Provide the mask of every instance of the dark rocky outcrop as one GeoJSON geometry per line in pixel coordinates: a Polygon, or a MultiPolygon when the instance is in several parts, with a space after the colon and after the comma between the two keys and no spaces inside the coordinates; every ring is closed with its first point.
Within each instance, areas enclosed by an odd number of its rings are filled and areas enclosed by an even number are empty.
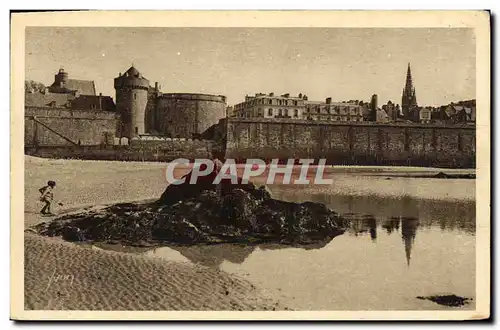
{"type": "Polygon", "coordinates": [[[113,205],[102,209],[62,216],[48,223],[43,223],[35,227],[38,233],[51,236],[61,236],[68,241],[119,241],[127,244],[142,245],[161,243],[187,244],[233,242],[254,243],[271,242],[291,244],[308,244],[327,241],[344,232],[348,225],[347,221],[322,204],[313,202],[295,203],[273,199],[266,187],[256,187],[251,183],[243,184],[238,177],[238,184],[231,184],[229,179],[223,180],[219,188],[213,185],[210,176],[197,184],[169,185],[157,202],[147,204],[125,203],[113,205]]]}
{"type": "Polygon", "coordinates": [[[423,296],[418,296],[417,299],[425,300],[429,300],[441,305],[452,307],[459,307],[469,303],[472,299],[473,298],[468,298],[457,296],[453,294],[449,295],[440,295],[421,297],[423,296]]]}

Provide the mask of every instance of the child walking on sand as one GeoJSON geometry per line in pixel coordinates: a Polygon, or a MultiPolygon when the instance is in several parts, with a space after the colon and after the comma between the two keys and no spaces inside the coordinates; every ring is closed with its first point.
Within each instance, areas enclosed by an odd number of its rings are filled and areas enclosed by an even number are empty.
{"type": "MultiPolygon", "coordinates": [[[[44,202],[45,202],[45,206],[41,209],[41,214],[48,215],[52,215],[51,209],[51,205],[53,200],[53,190],[56,186],[56,182],[54,181],[48,181],[47,185],[39,189],[40,193],[41,193],[40,200],[44,202]]],[[[60,206],[63,203],[59,203],[60,206]]]]}

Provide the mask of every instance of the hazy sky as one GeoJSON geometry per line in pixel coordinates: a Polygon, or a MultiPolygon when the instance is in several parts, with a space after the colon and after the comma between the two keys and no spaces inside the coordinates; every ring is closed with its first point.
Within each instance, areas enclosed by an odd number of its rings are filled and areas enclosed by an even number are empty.
{"type": "Polygon", "coordinates": [[[60,66],[68,72],[70,78],[94,80],[98,92],[115,97],[113,78],[133,65],[154,85],[155,81],[160,83],[163,92],[185,92],[227,95],[229,104],[241,102],[246,94],[252,95],[257,92],[296,95],[300,93],[308,95],[310,100],[323,100],[330,96],[335,101],[354,99],[368,100],[372,94],[379,94],[379,105],[390,100],[400,104],[408,62],[410,62],[419,105],[440,105],[459,100],[475,98],[475,37],[472,29],[426,29],[295,28],[72,28],[30,27],[26,29],[26,78],[50,85],[60,66]]]}

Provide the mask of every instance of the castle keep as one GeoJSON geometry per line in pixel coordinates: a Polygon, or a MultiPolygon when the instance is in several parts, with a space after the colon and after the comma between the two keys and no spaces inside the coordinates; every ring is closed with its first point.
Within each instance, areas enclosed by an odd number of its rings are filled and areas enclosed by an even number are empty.
{"type": "Polygon", "coordinates": [[[219,95],[198,94],[190,93],[161,93],[158,82],[152,88],[148,79],[144,77],[133,65],[124,74],[120,74],[114,81],[114,85],[116,92],[116,112],[121,115],[121,122],[118,134],[122,137],[131,138],[144,135],[152,135],[173,138],[191,138],[199,136],[211,126],[217,124],[219,120],[225,117],[226,105],[226,97],[219,95]]]}

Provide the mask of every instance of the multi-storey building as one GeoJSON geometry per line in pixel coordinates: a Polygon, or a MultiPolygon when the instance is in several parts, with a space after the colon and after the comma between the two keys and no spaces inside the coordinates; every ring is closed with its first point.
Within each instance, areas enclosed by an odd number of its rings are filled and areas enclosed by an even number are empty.
{"type": "Polygon", "coordinates": [[[327,98],[325,102],[309,101],[305,101],[305,113],[303,119],[311,120],[334,121],[338,121],[363,122],[363,109],[359,102],[332,102],[331,98],[327,98]]]}
{"type": "Polygon", "coordinates": [[[332,102],[332,98],[328,98],[324,101],[309,101],[307,96],[300,94],[296,97],[293,97],[288,94],[284,94],[280,96],[275,96],[274,93],[266,94],[259,93],[254,96],[246,96],[245,101],[235,105],[233,115],[237,117],[246,118],[283,118],[330,121],[363,121],[363,115],[362,106],[357,102],[332,102]]]}
{"type": "Polygon", "coordinates": [[[307,100],[307,96],[300,94],[296,97],[290,96],[290,94],[284,94],[280,96],[277,96],[272,93],[268,94],[258,93],[253,96],[246,96],[245,101],[234,106],[234,116],[244,118],[251,118],[255,117],[266,118],[285,118],[302,119],[305,107],[305,101],[307,100]]]}

